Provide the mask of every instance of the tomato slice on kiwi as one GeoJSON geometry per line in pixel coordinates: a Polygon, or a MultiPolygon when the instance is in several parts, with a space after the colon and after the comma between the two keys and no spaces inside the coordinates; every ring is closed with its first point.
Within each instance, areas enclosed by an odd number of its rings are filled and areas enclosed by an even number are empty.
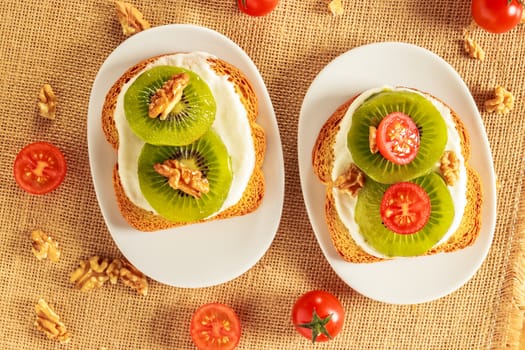
{"type": "Polygon", "coordinates": [[[15,159],[14,166],[14,176],[18,185],[27,192],[33,194],[44,194],[50,192],[58,187],[62,182],[65,176],[66,170],[66,162],[64,156],[60,150],[52,144],[45,142],[35,142],[26,146],[20,151],[15,159]]]}
{"type": "Polygon", "coordinates": [[[384,194],[380,205],[381,217],[385,226],[396,233],[403,234],[409,234],[417,232],[425,226],[429,219],[431,210],[430,199],[428,195],[422,187],[414,183],[408,182],[400,182],[389,187],[384,194]]]}
{"type": "Polygon", "coordinates": [[[407,115],[401,112],[393,112],[384,117],[381,121],[377,129],[377,133],[376,140],[379,152],[388,160],[396,164],[408,164],[415,158],[419,149],[420,140],[419,131],[413,120],[407,115]]]}
{"type": "Polygon", "coordinates": [[[232,350],[236,348],[239,342],[241,334],[241,327],[239,318],[233,309],[226,305],[219,303],[210,303],[202,306],[193,313],[190,325],[190,333],[193,341],[199,350],[232,350]]]}

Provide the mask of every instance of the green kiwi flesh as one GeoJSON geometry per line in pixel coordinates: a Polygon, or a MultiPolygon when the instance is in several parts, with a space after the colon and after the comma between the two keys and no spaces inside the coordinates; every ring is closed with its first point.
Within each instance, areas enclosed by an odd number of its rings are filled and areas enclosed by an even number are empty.
{"type": "Polygon", "coordinates": [[[398,234],[385,227],[381,220],[380,206],[383,194],[390,185],[377,183],[368,177],[366,183],[359,193],[355,210],[355,219],[359,226],[360,232],[366,242],[378,252],[388,257],[406,257],[422,255],[434,246],[448,231],[454,218],[454,203],[445,183],[441,176],[434,171],[410,181],[421,186],[429,196],[431,204],[431,210],[430,217],[426,225],[420,230],[412,234],[398,234]]]}
{"type": "Polygon", "coordinates": [[[387,184],[409,180],[423,175],[429,172],[442,155],[447,142],[447,126],[440,113],[432,102],[417,93],[408,91],[401,91],[383,90],[365,100],[355,111],[352,117],[352,124],[347,136],[347,144],[356,165],[364,172],[375,181],[387,184]],[[410,163],[403,165],[396,164],[383,157],[379,152],[371,153],[369,143],[369,126],[377,127],[382,119],[391,112],[402,112],[410,116],[419,129],[420,139],[420,145],[417,155],[410,163]]]}
{"type": "Polygon", "coordinates": [[[229,155],[225,146],[220,138],[211,128],[200,138],[189,145],[177,146],[161,146],[148,144],[144,145],[138,160],[138,174],[141,191],[148,202],[160,216],[174,222],[194,222],[205,218],[217,212],[222,206],[229,192],[232,180],[232,173],[229,155]],[[194,170],[200,170],[202,174],[209,182],[209,193],[203,193],[199,199],[180,190],[171,188],[168,183],[168,178],[157,173],[153,168],[154,164],[163,162],[168,159],[176,159],[194,170]]]}
{"type": "Polygon", "coordinates": [[[124,97],[124,109],[127,121],[133,132],[146,143],[157,145],[183,145],[191,143],[203,135],[211,126],[215,119],[216,103],[213,95],[206,82],[195,73],[184,68],[173,66],[156,66],[140,74],[127,90],[124,97]],[[149,106],[151,98],[164,83],[175,75],[186,72],[190,77],[189,84],[184,88],[181,100],[173,109],[165,120],[158,118],[152,118],[148,117],[149,106]]]}

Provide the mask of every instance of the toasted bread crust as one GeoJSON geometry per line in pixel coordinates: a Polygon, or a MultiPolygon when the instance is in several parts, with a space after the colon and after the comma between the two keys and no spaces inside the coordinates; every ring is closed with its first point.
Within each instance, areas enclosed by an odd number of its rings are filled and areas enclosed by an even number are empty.
{"type": "MultiPolygon", "coordinates": [[[[228,76],[228,80],[233,83],[242,103],[247,111],[255,152],[255,165],[247,187],[243,193],[242,197],[237,203],[218,214],[209,218],[194,222],[172,222],[162,217],[137,206],[127,197],[121,183],[118,171],[118,164],[115,164],[113,172],[113,184],[119,210],[130,225],[141,231],[155,231],[199,222],[203,222],[243,215],[250,213],[257,209],[261,203],[265,192],[265,182],[262,167],[266,150],[266,139],[264,130],[256,121],[258,114],[258,103],[256,94],[251,84],[241,71],[232,65],[222,60],[215,58],[209,58],[208,62],[213,70],[219,75],[228,76]]],[[[114,84],[109,90],[104,103],[102,113],[102,123],[103,131],[107,140],[115,150],[118,150],[119,141],[118,134],[113,117],[118,97],[124,84],[150,64],[162,56],[158,56],[140,62],[126,71],[114,84]]]]}
{"type": "MultiPolygon", "coordinates": [[[[333,195],[333,185],[331,179],[331,173],[334,161],[333,147],[340,123],[352,102],[358,96],[355,96],[340,106],[328,119],[320,131],[312,152],[312,161],[314,172],[322,183],[327,185],[324,210],[329,233],[334,247],[344,260],[354,263],[372,263],[385,260],[371,255],[364,251],[353,239],[347,227],[343,224],[337,212],[333,195]]],[[[467,172],[467,205],[459,228],[446,242],[428,251],[425,255],[430,255],[442,252],[450,252],[462,249],[474,243],[480,231],[481,225],[481,207],[483,198],[481,182],[479,175],[467,162],[470,156],[470,139],[464,125],[459,117],[451,108],[447,106],[451,111],[453,119],[461,141],[462,149],[462,154],[465,160],[467,172]]],[[[431,96],[439,101],[445,104],[435,97],[431,96]]]]}

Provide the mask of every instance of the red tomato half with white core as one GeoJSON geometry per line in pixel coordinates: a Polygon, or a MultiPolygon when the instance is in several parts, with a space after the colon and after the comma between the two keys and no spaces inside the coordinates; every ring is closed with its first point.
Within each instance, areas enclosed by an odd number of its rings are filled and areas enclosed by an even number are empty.
{"type": "Polygon", "coordinates": [[[66,173],[66,161],[63,154],[58,148],[51,144],[46,142],[35,142],[24,147],[17,155],[14,164],[14,174],[15,180],[19,186],[27,192],[33,194],[45,194],[57,188],[62,182],[66,173]]]}
{"type": "Polygon", "coordinates": [[[210,303],[202,306],[193,313],[190,325],[190,332],[192,340],[199,350],[232,350],[236,348],[240,340],[241,332],[241,326],[239,318],[233,309],[226,305],[219,303],[210,303]]]}

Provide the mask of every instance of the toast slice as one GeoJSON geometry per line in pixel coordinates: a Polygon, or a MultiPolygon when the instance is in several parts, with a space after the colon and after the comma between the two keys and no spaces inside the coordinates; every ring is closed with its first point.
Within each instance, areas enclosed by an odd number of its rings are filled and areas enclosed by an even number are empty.
{"type": "MultiPolygon", "coordinates": [[[[265,182],[262,167],[266,150],[266,139],[264,129],[257,123],[258,111],[258,101],[253,87],[245,75],[233,65],[218,58],[210,57],[206,61],[218,76],[226,76],[229,82],[234,83],[235,90],[247,112],[255,153],[255,165],[247,186],[244,191],[242,197],[236,204],[213,216],[197,222],[203,222],[243,215],[250,213],[257,209],[261,203],[265,193],[265,182]]],[[[126,221],[135,228],[141,231],[154,231],[191,224],[196,222],[172,222],[154,213],[135,205],[127,196],[120,180],[117,162],[113,171],[113,185],[119,209],[126,221]]],[[[112,86],[106,96],[102,111],[102,127],[106,139],[117,152],[119,147],[119,138],[118,131],[115,125],[114,114],[117,103],[117,99],[124,85],[131,79],[142,71],[150,64],[163,56],[156,56],[140,62],[127,70],[112,86]]]]}
{"type": "MultiPolygon", "coordinates": [[[[335,156],[333,149],[336,136],[340,128],[340,123],[350,106],[357,96],[354,96],[336,109],[321,128],[312,151],[312,161],[314,173],[326,187],[326,193],[324,211],[331,240],[335,248],[344,260],[354,263],[371,263],[381,261],[386,259],[376,257],[366,252],[353,239],[348,229],[341,220],[337,212],[333,195],[333,189],[334,185],[331,179],[331,174],[335,156]]],[[[435,97],[427,94],[426,95],[439,101],[449,108],[461,141],[462,151],[467,171],[467,203],[464,214],[458,229],[447,241],[431,249],[426,255],[436,254],[442,252],[451,252],[462,249],[474,243],[479,234],[481,226],[481,209],[483,197],[481,181],[479,175],[468,163],[471,148],[470,139],[463,123],[455,111],[435,97]]]]}

